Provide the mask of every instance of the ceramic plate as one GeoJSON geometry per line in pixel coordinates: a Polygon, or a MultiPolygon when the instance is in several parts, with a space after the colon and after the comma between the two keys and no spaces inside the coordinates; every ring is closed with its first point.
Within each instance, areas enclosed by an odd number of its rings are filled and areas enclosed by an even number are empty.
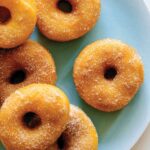
{"type": "MultiPolygon", "coordinates": [[[[101,16],[98,22],[93,30],[80,39],[69,42],[64,43],[54,42],[49,40],[40,34],[37,29],[36,29],[31,38],[37,41],[50,50],[55,60],[57,68],[57,72],[58,76],[57,86],[64,90],[68,96],[71,102],[76,105],[83,109],[91,119],[96,127],[99,137],[99,150],[129,150],[136,142],[141,135],[148,124],[150,120],[150,79],[149,81],[150,75],[150,22],[150,14],[142,0],[101,0],[102,6],[101,12],[101,16]],[[73,64],[75,59],[79,53],[86,45],[91,43],[96,40],[105,38],[113,38],[121,40],[126,43],[136,48],[143,60],[145,69],[145,81],[143,85],[138,92],[131,103],[124,109],[120,111],[112,113],[107,113],[96,110],[92,108],[83,102],[80,98],[76,90],[73,82],[72,73],[73,64]]],[[[1,150],[4,148],[0,148],[1,150]]]]}

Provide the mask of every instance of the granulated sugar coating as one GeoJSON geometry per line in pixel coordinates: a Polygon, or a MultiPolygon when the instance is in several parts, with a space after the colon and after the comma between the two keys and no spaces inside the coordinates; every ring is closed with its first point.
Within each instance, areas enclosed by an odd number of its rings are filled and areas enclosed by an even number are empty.
{"type": "Polygon", "coordinates": [[[59,144],[55,143],[48,148],[45,150],[62,150],[60,149],[59,149],[58,145],[59,144]]]}
{"type": "Polygon", "coordinates": [[[44,150],[54,143],[55,143],[58,138],[64,130],[69,118],[69,111],[70,109],[69,104],[69,100],[61,90],[54,86],[49,85],[45,84],[34,84],[27,86],[16,91],[8,97],[2,106],[0,110],[0,138],[7,150],[44,150]],[[31,116],[27,116],[28,113],[31,116]]]}
{"type": "Polygon", "coordinates": [[[32,0],[13,0],[10,4],[10,0],[0,0],[0,7],[1,5],[0,14],[0,18],[2,19],[7,17],[7,20],[4,22],[0,22],[0,48],[12,48],[17,46],[25,42],[30,35],[33,31],[36,24],[37,18],[37,13],[36,15],[37,10],[36,9],[36,5],[34,1],[32,0]],[[6,10],[5,12],[3,11],[7,9],[10,14],[9,18],[8,19],[8,14],[6,17],[6,10]]]}
{"type": "Polygon", "coordinates": [[[0,97],[0,101],[1,105],[2,103],[5,99],[7,97],[13,92],[17,89],[30,84],[33,83],[42,83],[55,84],[56,80],[56,71],[54,61],[51,55],[47,50],[37,43],[33,41],[29,40],[27,42],[20,46],[16,48],[9,50],[1,50],[0,53],[0,92],[1,90],[0,97]]]}
{"type": "Polygon", "coordinates": [[[38,19],[37,24],[41,33],[45,35],[48,38],[54,40],[63,42],[64,41],[69,41],[75,39],[76,39],[82,36],[92,29],[99,17],[100,13],[100,0],[67,0],[68,4],[69,2],[72,8],[70,12],[65,12],[60,9],[59,9],[58,5],[59,1],[64,1],[62,0],[36,0],[37,4],[38,14],[38,19]]]}
{"type": "Polygon", "coordinates": [[[110,111],[115,111],[120,109],[127,105],[136,93],[143,81],[144,71],[142,62],[139,56],[133,48],[121,42],[116,40],[107,39],[105,40],[100,40],[93,43],[86,47],[79,55],[75,62],[74,69],[74,80],[77,90],[82,98],[90,105],[100,110],[109,112],[110,111]]]}
{"type": "MultiPolygon", "coordinates": [[[[70,110],[70,118],[68,122],[65,130],[62,134],[60,138],[57,142],[58,147],[57,148],[55,144],[55,149],[52,145],[53,150],[90,150],[97,150],[98,148],[98,138],[96,130],[93,124],[86,114],[80,109],[78,107],[71,105],[70,110]],[[61,139],[61,143],[60,141],[61,139]]],[[[50,149],[52,148],[48,149],[46,150],[52,150],[50,149]]]]}

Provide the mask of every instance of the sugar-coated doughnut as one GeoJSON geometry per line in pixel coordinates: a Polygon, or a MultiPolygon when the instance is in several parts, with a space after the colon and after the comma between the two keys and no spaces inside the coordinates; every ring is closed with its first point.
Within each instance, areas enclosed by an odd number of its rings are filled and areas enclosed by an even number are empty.
{"type": "Polygon", "coordinates": [[[60,150],[57,143],[55,143],[48,148],[45,150],[60,150]]]}
{"type": "Polygon", "coordinates": [[[28,0],[29,4],[31,4],[31,5],[36,11],[37,13],[37,5],[35,0],[28,0]]]}
{"type": "Polygon", "coordinates": [[[33,41],[29,40],[27,42],[20,46],[16,48],[8,50],[1,50],[0,53],[0,103],[1,105],[4,100],[7,97],[18,88],[19,88],[32,83],[42,83],[55,84],[56,80],[56,76],[55,65],[52,57],[47,50],[37,43],[33,41]]]}
{"type": "MultiPolygon", "coordinates": [[[[78,107],[71,105],[70,110],[70,118],[66,126],[66,128],[65,130],[60,137],[57,142],[58,146],[57,148],[56,145],[54,150],[97,150],[98,148],[98,136],[95,128],[93,124],[86,114],[80,109],[78,107]]],[[[52,148],[54,148],[53,146],[52,148]]]]}
{"type": "Polygon", "coordinates": [[[92,29],[91,28],[95,25],[100,13],[100,0],[36,0],[37,4],[38,14],[38,19],[37,23],[38,27],[42,34],[43,34],[48,38],[53,40],[62,42],[71,40],[76,39],[82,36],[92,29]]]}
{"type": "Polygon", "coordinates": [[[33,31],[36,24],[37,18],[37,11],[36,4],[34,0],[13,0],[10,4],[10,0],[0,0],[0,48],[12,48],[17,46],[25,42],[26,40],[30,35],[33,31]]]}
{"type": "Polygon", "coordinates": [[[17,90],[8,97],[2,106],[0,110],[0,138],[3,144],[7,150],[45,150],[56,141],[61,134],[64,130],[69,118],[69,109],[70,111],[69,101],[65,94],[61,90],[54,86],[46,84],[33,84],[17,90]]]}
{"type": "Polygon", "coordinates": [[[93,43],[88,46],[80,53],[75,62],[74,69],[74,81],[78,92],[82,99],[90,105],[100,110],[109,112],[118,110],[122,108],[127,105],[136,93],[143,81],[144,71],[143,65],[140,57],[133,48],[117,40],[106,39],[104,40],[100,40],[93,43]]]}

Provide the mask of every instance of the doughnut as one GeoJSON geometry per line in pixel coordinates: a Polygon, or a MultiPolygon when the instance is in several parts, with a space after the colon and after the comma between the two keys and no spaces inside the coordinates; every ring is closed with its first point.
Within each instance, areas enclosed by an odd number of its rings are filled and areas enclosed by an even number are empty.
{"type": "Polygon", "coordinates": [[[0,0],[0,48],[13,48],[18,46],[25,42],[29,36],[30,36],[33,31],[36,24],[37,18],[37,11],[36,4],[34,0],[13,0],[10,4],[10,0],[0,0]]]}
{"type": "Polygon", "coordinates": [[[2,106],[0,110],[0,138],[4,146],[8,150],[45,150],[56,141],[61,134],[64,130],[67,123],[69,119],[69,112],[70,110],[69,101],[65,94],[61,90],[54,86],[46,84],[32,84],[17,90],[8,97],[2,106]]]}
{"type": "Polygon", "coordinates": [[[48,148],[45,150],[60,150],[57,143],[55,143],[48,148]]]}
{"type": "Polygon", "coordinates": [[[7,50],[1,50],[0,53],[0,100],[0,104],[2,104],[5,99],[13,92],[17,89],[32,83],[42,83],[55,84],[56,80],[56,76],[55,65],[52,57],[47,50],[37,43],[33,41],[29,40],[23,44],[19,47],[7,50]]]}
{"type": "Polygon", "coordinates": [[[37,25],[42,34],[49,38],[49,39],[61,42],[68,41],[79,38],[85,34],[93,28],[97,21],[100,13],[100,0],[36,0],[37,4],[37,25]]]}
{"type": "Polygon", "coordinates": [[[37,5],[35,0],[28,0],[29,4],[31,4],[31,5],[35,10],[37,14],[37,5]]]}
{"type": "Polygon", "coordinates": [[[93,124],[86,114],[80,109],[77,107],[73,105],[71,105],[70,108],[70,118],[66,126],[66,128],[64,132],[61,135],[57,141],[58,147],[51,147],[55,149],[47,149],[50,150],[97,150],[98,148],[98,136],[95,128],[93,124]]]}
{"type": "Polygon", "coordinates": [[[144,70],[142,62],[140,57],[135,50],[135,49],[125,44],[120,41],[111,39],[103,39],[105,40],[100,40],[93,43],[89,45],[83,49],[75,61],[73,75],[76,88],[79,94],[84,101],[95,108],[99,110],[109,112],[119,110],[126,106],[131,100],[134,96],[143,82],[144,74],[144,70]]]}

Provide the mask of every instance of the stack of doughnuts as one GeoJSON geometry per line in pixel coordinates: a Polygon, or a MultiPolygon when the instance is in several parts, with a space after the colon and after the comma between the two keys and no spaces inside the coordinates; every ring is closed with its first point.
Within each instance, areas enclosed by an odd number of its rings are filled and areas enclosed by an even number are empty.
{"type": "MultiPolygon", "coordinates": [[[[92,29],[98,20],[100,12],[100,0],[11,0],[0,0],[0,140],[7,150],[98,150],[98,136],[94,125],[88,116],[79,108],[70,103],[68,98],[64,92],[56,86],[57,77],[55,63],[53,58],[49,51],[36,42],[28,39],[32,33],[36,24],[42,34],[51,40],[62,42],[73,40],[78,38],[84,35],[92,29]]],[[[140,87],[144,79],[144,68],[140,57],[134,48],[118,40],[108,39],[99,40],[87,46],[83,49],[75,60],[73,72],[73,77],[76,89],[79,94],[84,101],[91,106],[101,111],[108,112],[116,111],[125,107],[132,99],[140,87]]]]}
{"type": "Polygon", "coordinates": [[[1,139],[7,150],[34,150],[63,149],[67,150],[74,149],[80,149],[84,147],[87,149],[96,150],[98,145],[98,139],[96,131],[94,126],[91,121],[86,115],[85,113],[78,108],[72,105],[70,107],[68,98],[60,89],[54,86],[46,84],[32,84],[25,87],[18,89],[7,98],[0,111],[0,133],[1,139]]]}

